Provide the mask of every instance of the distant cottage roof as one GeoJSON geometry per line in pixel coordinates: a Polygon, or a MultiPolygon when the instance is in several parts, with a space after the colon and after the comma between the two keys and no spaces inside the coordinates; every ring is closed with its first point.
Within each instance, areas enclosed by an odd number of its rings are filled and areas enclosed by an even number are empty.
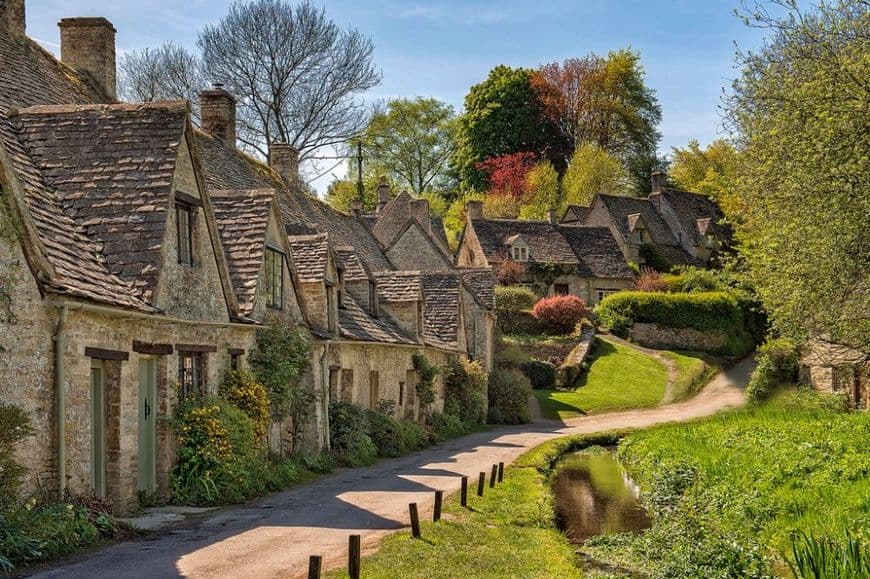
{"type": "Polygon", "coordinates": [[[371,342],[376,342],[398,344],[414,344],[413,340],[408,337],[395,325],[383,317],[375,318],[370,315],[347,293],[344,297],[343,308],[339,309],[339,327],[342,336],[350,339],[371,342]]]}
{"type": "Polygon", "coordinates": [[[578,275],[582,277],[592,277],[626,279],[631,279],[635,276],[628,266],[620,247],[607,227],[563,227],[562,231],[567,241],[574,251],[580,263],[578,267],[578,275]]]}
{"type": "Polygon", "coordinates": [[[156,287],[175,165],[187,121],[188,105],[182,101],[137,104],[36,106],[21,110],[12,120],[28,153],[53,189],[64,212],[83,228],[88,236],[99,244],[111,272],[134,285],[136,294],[149,302],[156,287]]]}
{"type": "Polygon", "coordinates": [[[467,287],[472,291],[487,309],[495,309],[495,295],[496,277],[491,269],[460,269],[458,271],[467,287]]]}
{"type": "Polygon", "coordinates": [[[475,233],[487,260],[492,264],[510,260],[509,248],[511,240],[520,236],[529,245],[529,262],[569,264],[578,264],[578,259],[557,227],[548,222],[540,221],[507,220],[497,219],[480,219],[472,221],[475,233]]]}
{"type": "Polygon", "coordinates": [[[253,311],[260,271],[262,267],[265,247],[265,237],[275,191],[270,189],[248,190],[211,191],[211,196],[221,237],[228,263],[231,280],[239,301],[240,314],[248,315],[253,311]]]}
{"type": "Polygon", "coordinates": [[[325,279],[329,257],[329,238],[327,234],[318,234],[303,236],[287,236],[292,252],[292,258],[301,282],[319,282],[325,279]]]}
{"type": "MultiPolygon", "coordinates": [[[[706,234],[717,232],[717,223],[723,218],[723,214],[715,202],[708,197],[700,194],[672,189],[664,189],[660,194],[668,203],[672,207],[681,227],[686,231],[694,245],[702,243],[706,234]]],[[[653,200],[656,194],[650,196],[653,200]]]]}
{"type": "Polygon", "coordinates": [[[424,325],[423,332],[425,341],[432,345],[450,349],[458,346],[460,323],[460,278],[456,273],[422,273],[421,282],[424,298],[423,315],[424,325]]]}
{"type": "Polygon", "coordinates": [[[402,302],[417,301],[421,299],[421,285],[420,272],[416,271],[390,271],[386,272],[378,272],[374,274],[377,281],[378,294],[387,302],[402,302]]]}

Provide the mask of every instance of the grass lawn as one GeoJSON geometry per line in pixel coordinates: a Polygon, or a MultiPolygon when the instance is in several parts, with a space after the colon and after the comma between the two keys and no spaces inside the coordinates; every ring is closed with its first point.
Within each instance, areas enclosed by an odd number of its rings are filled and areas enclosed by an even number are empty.
{"type": "Polygon", "coordinates": [[[679,402],[693,397],[720,369],[720,365],[707,361],[711,358],[700,352],[688,351],[661,351],[661,354],[675,363],[677,370],[677,376],[672,387],[670,399],[666,402],[679,402]]]}
{"type": "Polygon", "coordinates": [[[637,350],[599,337],[594,360],[586,374],[585,384],[574,391],[546,390],[535,390],[535,394],[545,418],[562,419],[580,415],[656,406],[661,402],[667,386],[667,369],[661,362],[637,350]]]}

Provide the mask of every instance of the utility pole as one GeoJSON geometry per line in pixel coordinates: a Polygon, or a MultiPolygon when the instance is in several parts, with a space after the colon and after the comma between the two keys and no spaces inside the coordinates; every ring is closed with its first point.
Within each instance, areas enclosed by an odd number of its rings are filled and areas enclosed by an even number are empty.
{"type": "Polygon", "coordinates": [[[362,167],[363,160],[361,144],[361,139],[358,139],[357,144],[357,161],[358,169],[357,192],[359,201],[361,205],[363,205],[364,197],[364,189],[362,167]]]}

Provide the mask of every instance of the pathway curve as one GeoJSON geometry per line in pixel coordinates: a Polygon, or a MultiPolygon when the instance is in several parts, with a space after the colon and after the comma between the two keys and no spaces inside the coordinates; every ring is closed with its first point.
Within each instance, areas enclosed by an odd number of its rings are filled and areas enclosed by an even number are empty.
{"type": "Polygon", "coordinates": [[[648,409],[582,417],[561,421],[538,421],[532,424],[477,433],[401,458],[382,461],[370,467],[341,470],[310,483],[240,507],[224,508],[161,535],[120,543],[53,568],[39,571],[37,577],[139,578],[146,579],[177,577],[208,578],[265,578],[305,576],[309,555],[322,554],[325,569],[345,564],[348,534],[362,533],[364,550],[374,550],[380,538],[407,525],[407,504],[417,502],[422,510],[421,517],[430,516],[435,490],[457,491],[461,475],[475,476],[499,461],[509,463],[530,448],[555,437],[613,429],[634,428],[709,415],[744,402],[743,389],[753,366],[749,358],[713,379],[697,396],[689,401],[648,409]]]}

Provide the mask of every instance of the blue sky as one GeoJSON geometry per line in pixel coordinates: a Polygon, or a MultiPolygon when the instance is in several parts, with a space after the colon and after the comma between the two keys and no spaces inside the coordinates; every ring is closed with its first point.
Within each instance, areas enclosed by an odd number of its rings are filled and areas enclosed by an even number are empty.
{"type": "MultiPolygon", "coordinates": [[[[433,96],[449,102],[459,110],[470,86],[484,79],[490,69],[499,64],[533,67],[542,63],[630,46],[640,51],[648,85],[656,91],[663,110],[661,150],[665,152],[694,138],[705,144],[722,134],[719,107],[722,91],[736,74],[733,64],[735,44],[744,49],[760,44],[760,32],[745,27],[731,12],[738,0],[673,0],[667,1],[611,0],[466,1],[332,0],[322,2],[329,16],[341,24],[354,26],[374,40],[376,63],[383,72],[383,83],[367,95],[374,98],[433,96]]],[[[28,35],[48,43],[58,43],[57,20],[67,16],[105,16],[118,28],[117,46],[120,51],[137,49],[171,40],[193,47],[199,27],[222,17],[229,2],[210,0],[28,0],[28,35]]],[[[315,185],[322,191],[332,176],[326,176],[315,185]]]]}

